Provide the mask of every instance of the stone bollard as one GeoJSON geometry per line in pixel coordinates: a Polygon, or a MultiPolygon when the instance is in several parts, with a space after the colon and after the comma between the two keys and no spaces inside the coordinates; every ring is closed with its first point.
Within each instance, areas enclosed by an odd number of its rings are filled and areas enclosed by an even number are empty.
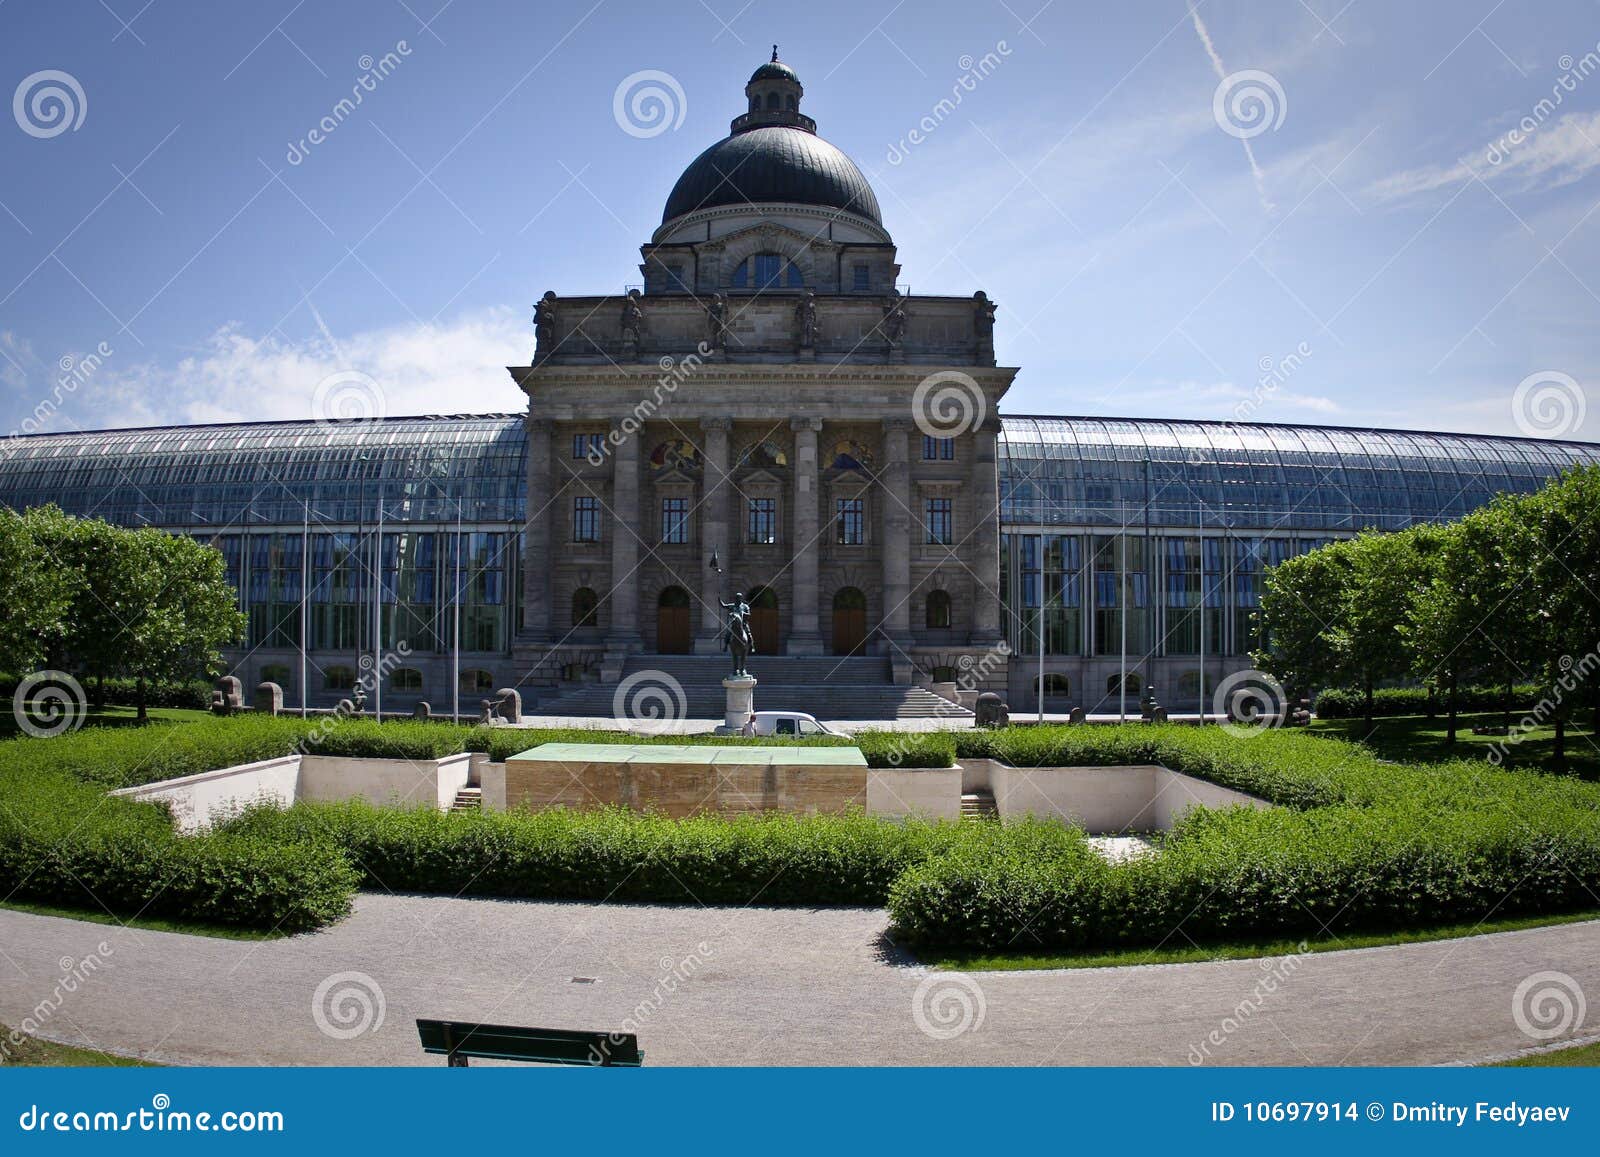
{"type": "Polygon", "coordinates": [[[283,688],[275,682],[265,681],[256,686],[253,705],[255,712],[277,716],[283,712],[284,702],[283,688]]]}
{"type": "Polygon", "coordinates": [[[426,701],[418,701],[413,708],[412,713],[412,718],[418,720],[426,720],[431,718],[431,705],[426,701]]]}
{"type": "Polygon", "coordinates": [[[1009,707],[995,692],[984,692],[979,694],[974,706],[975,718],[974,727],[1005,727],[1009,721],[1009,707]]]}
{"type": "Polygon", "coordinates": [[[1086,718],[1085,709],[1081,706],[1076,706],[1070,709],[1068,724],[1083,724],[1086,718]]]}
{"type": "Polygon", "coordinates": [[[349,698],[341,698],[337,703],[335,707],[335,714],[342,716],[354,715],[357,711],[357,705],[349,698]]]}
{"type": "Polygon", "coordinates": [[[499,717],[508,723],[517,724],[522,721],[522,704],[520,692],[513,688],[502,688],[495,692],[499,717]]]}
{"type": "Polygon", "coordinates": [[[491,726],[496,722],[495,702],[489,699],[481,699],[480,704],[480,710],[477,724],[483,726],[491,726]]]}
{"type": "Polygon", "coordinates": [[[212,712],[221,715],[229,715],[243,708],[242,685],[239,679],[233,676],[223,676],[216,681],[212,699],[212,712]]]}

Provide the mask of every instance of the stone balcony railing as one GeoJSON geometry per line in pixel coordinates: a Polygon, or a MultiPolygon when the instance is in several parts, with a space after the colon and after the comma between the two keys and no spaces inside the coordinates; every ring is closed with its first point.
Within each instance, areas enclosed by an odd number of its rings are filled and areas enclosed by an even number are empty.
{"type": "Polygon", "coordinates": [[[538,346],[533,365],[568,365],[646,363],[695,354],[734,363],[802,363],[993,365],[992,304],[985,299],[937,296],[811,295],[815,315],[808,343],[801,292],[770,291],[759,294],[727,294],[720,299],[721,325],[716,322],[717,298],[687,294],[613,295],[556,298],[549,294],[537,307],[538,346]],[[904,315],[900,320],[890,316],[894,300],[904,315]]]}

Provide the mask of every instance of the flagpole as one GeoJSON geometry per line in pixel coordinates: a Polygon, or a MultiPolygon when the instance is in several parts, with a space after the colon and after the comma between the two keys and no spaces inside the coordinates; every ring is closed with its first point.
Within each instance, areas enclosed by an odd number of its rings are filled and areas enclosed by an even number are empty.
{"type": "Polygon", "coordinates": [[[458,514],[456,526],[454,557],[453,562],[453,600],[452,691],[452,711],[453,721],[459,723],[460,719],[459,700],[460,678],[460,591],[462,517],[460,498],[458,497],[458,514]]]}
{"type": "Polygon", "coordinates": [[[299,680],[300,686],[300,712],[302,719],[308,716],[307,689],[307,663],[309,576],[309,500],[305,499],[303,515],[301,585],[299,646],[300,654],[299,680]]]}

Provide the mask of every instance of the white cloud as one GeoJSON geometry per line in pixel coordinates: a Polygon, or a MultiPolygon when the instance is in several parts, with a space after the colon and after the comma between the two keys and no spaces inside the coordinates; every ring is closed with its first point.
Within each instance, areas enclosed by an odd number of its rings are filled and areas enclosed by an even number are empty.
{"type": "Polygon", "coordinates": [[[1600,112],[1564,114],[1554,121],[1526,129],[1519,125],[1452,165],[1422,166],[1397,173],[1373,183],[1367,191],[1381,201],[1406,201],[1455,186],[1475,175],[1486,182],[1497,182],[1518,192],[1561,187],[1578,181],[1600,165],[1600,112]]]}
{"type": "Polygon", "coordinates": [[[517,411],[527,404],[504,367],[528,361],[533,340],[528,323],[506,307],[466,314],[446,323],[409,324],[356,333],[335,342],[327,333],[297,345],[276,336],[254,336],[235,323],[214,332],[198,351],[169,366],[153,362],[125,362],[113,355],[74,395],[43,431],[51,433],[83,428],[309,418],[316,416],[313,401],[318,385],[331,374],[354,370],[376,381],[384,415],[502,411],[517,411]]]}

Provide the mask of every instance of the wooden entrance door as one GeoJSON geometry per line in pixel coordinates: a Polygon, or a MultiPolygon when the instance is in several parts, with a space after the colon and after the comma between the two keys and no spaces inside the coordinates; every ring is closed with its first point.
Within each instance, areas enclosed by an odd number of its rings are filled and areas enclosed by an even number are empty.
{"type": "Polygon", "coordinates": [[[776,592],[764,587],[757,587],[749,596],[751,611],[751,627],[756,655],[777,655],[781,649],[779,604],[776,592]]]}
{"type": "Polygon", "coordinates": [[[862,592],[853,586],[838,590],[833,599],[833,653],[837,655],[850,655],[864,653],[866,641],[866,600],[862,592]]]}
{"type": "Polygon", "coordinates": [[[690,611],[690,595],[680,587],[673,586],[663,589],[658,600],[657,627],[657,649],[659,653],[674,654],[690,653],[691,648],[690,611]]]}

